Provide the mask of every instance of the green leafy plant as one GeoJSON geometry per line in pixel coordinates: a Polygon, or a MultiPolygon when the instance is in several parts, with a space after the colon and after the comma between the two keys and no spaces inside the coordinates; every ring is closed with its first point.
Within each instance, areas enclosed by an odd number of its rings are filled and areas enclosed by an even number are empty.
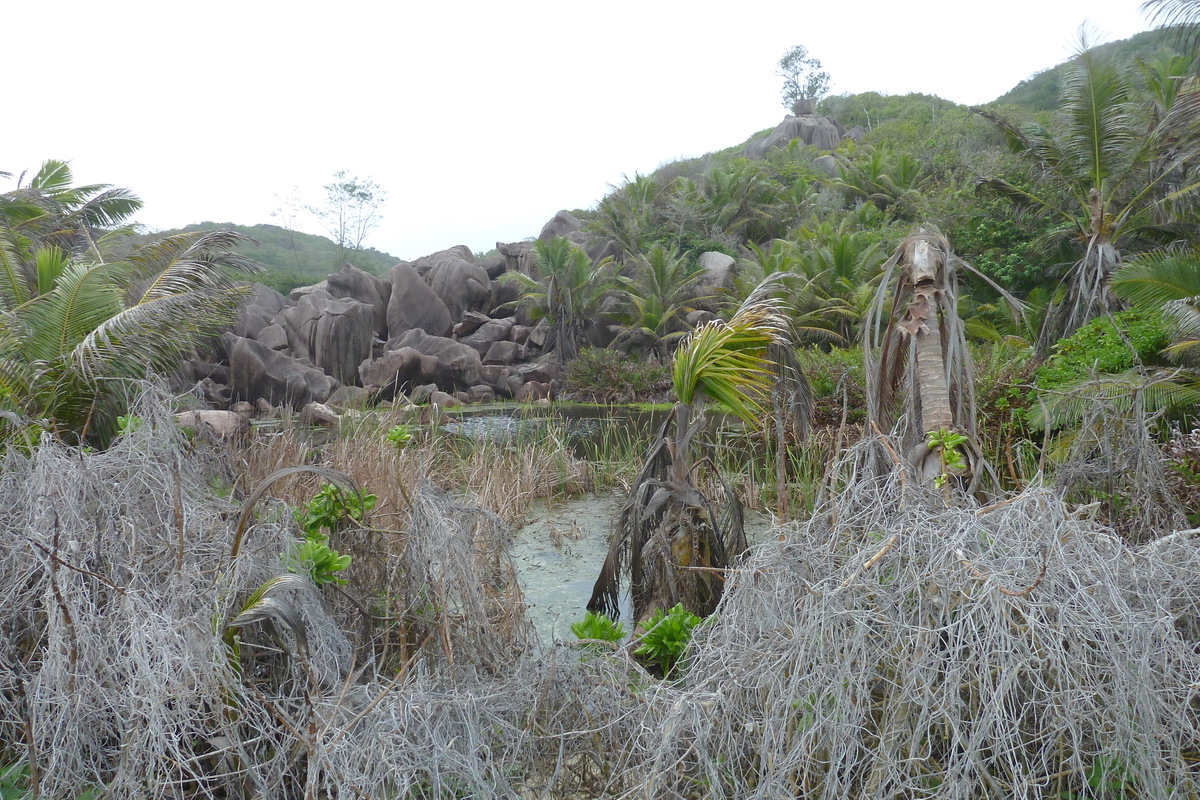
{"type": "Polygon", "coordinates": [[[1055,389],[1087,378],[1093,373],[1119,373],[1133,366],[1135,357],[1143,361],[1153,362],[1159,352],[1170,344],[1170,337],[1161,313],[1153,311],[1131,310],[1114,314],[1112,319],[1101,317],[1080,328],[1072,335],[1058,342],[1052,355],[1036,373],[1035,382],[1040,389],[1055,389]]]}
{"type": "Polygon", "coordinates": [[[23,764],[11,764],[0,768],[0,800],[20,800],[26,796],[28,780],[28,767],[23,764]]]}
{"type": "Polygon", "coordinates": [[[414,431],[412,425],[402,423],[396,425],[389,429],[385,436],[386,440],[395,445],[398,449],[402,449],[414,436],[414,431]]]}
{"type": "Polygon", "coordinates": [[[293,513],[297,521],[309,535],[320,534],[322,530],[334,531],[346,521],[363,522],[367,513],[376,505],[377,499],[375,494],[360,493],[348,494],[333,484],[324,483],[321,489],[305,506],[295,509],[293,513]]]}
{"type": "Polygon", "coordinates": [[[134,414],[118,415],[117,420],[117,432],[119,436],[138,430],[143,423],[142,419],[138,416],[134,414]]]}
{"type": "Polygon", "coordinates": [[[348,521],[361,522],[377,502],[377,495],[364,493],[347,493],[332,483],[323,483],[321,490],[304,506],[293,511],[296,521],[304,528],[305,536],[285,558],[289,571],[306,574],[318,585],[333,583],[343,585],[347,582],[334,574],[348,568],[352,556],[340,554],[329,546],[329,534],[337,530],[348,521]]]}
{"type": "Polygon", "coordinates": [[[967,436],[952,430],[942,429],[928,432],[928,449],[941,448],[942,473],[935,478],[935,484],[939,489],[945,484],[950,470],[957,469],[965,469],[967,465],[963,458],[963,453],[957,448],[968,440],[967,436]]]}
{"type": "Polygon", "coordinates": [[[596,640],[616,643],[621,641],[625,635],[624,626],[620,623],[616,623],[604,614],[598,614],[588,611],[583,620],[573,623],[570,628],[579,640],[596,640]]]}
{"type": "Polygon", "coordinates": [[[344,586],[348,581],[334,574],[348,568],[352,559],[350,555],[342,555],[328,545],[328,537],[322,534],[309,533],[304,540],[298,542],[287,560],[289,571],[307,574],[317,586],[333,583],[344,586]]]}
{"type": "Polygon", "coordinates": [[[702,621],[700,617],[685,610],[681,602],[666,612],[660,609],[645,623],[646,631],[641,637],[639,646],[634,650],[635,655],[641,656],[657,665],[664,676],[668,675],[678,662],[689,644],[693,629],[702,621]]]}

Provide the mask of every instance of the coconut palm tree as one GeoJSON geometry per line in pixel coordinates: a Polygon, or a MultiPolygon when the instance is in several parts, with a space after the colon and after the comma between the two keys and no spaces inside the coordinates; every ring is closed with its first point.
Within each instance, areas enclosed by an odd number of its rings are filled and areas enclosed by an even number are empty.
{"type": "Polygon", "coordinates": [[[620,298],[625,307],[616,326],[619,333],[610,346],[614,348],[629,351],[637,349],[659,358],[665,357],[688,331],[685,315],[706,303],[712,304],[721,298],[705,292],[703,272],[688,273],[687,255],[655,243],[648,251],[633,261],[630,275],[616,277],[615,296],[620,298]]]}
{"type": "Polygon", "coordinates": [[[0,442],[22,432],[31,437],[47,430],[69,441],[105,445],[116,429],[116,419],[126,406],[131,383],[152,373],[174,369],[200,336],[212,335],[231,324],[246,291],[233,283],[234,275],[255,273],[259,265],[229,250],[249,238],[232,232],[195,232],[168,237],[138,249],[125,260],[104,261],[105,242],[112,230],[140,207],[140,201],[128,190],[102,186],[71,187],[71,173],[64,162],[47,161],[30,181],[0,195],[0,442]]]}
{"type": "Polygon", "coordinates": [[[1120,305],[1109,288],[1109,279],[1126,254],[1158,242],[1177,238],[1184,230],[1182,211],[1200,190],[1200,183],[1192,168],[1199,151],[1200,138],[1181,129],[1180,120],[1188,105],[1181,96],[1173,97],[1170,112],[1160,116],[1135,94],[1129,75],[1112,58],[1084,48],[1064,81],[1061,110],[1053,127],[1032,123],[1018,126],[987,110],[976,110],[1003,130],[1012,148],[1034,168],[1038,179],[1032,187],[1000,179],[981,179],[980,186],[998,192],[1030,210],[1059,221],[1053,237],[1067,239],[1079,257],[1068,267],[1061,295],[1055,301],[1039,337],[1038,350],[1043,355],[1056,340],[1069,335],[1091,319],[1120,305]]]}
{"type": "Polygon", "coordinates": [[[786,343],[786,320],[763,291],[750,297],[728,323],[715,321],[695,330],[675,353],[673,375],[678,400],[663,426],[619,514],[608,554],[589,601],[589,610],[617,619],[622,576],[630,576],[634,615],[639,622],[680,602],[690,611],[702,615],[711,613],[720,598],[722,582],[719,573],[746,549],[740,505],[726,486],[724,503],[718,504],[700,490],[697,470],[708,461],[696,458],[697,438],[706,425],[705,408],[714,403],[753,425],[761,413],[760,405],[777,376],[768,349],[786,343]]]}
{"type": "MultiPolygon", "coordinates": [[[[39,284],[26,287],[38,291],[15,305],[7,294],[0,301],[0,313],[5,323],[0,329],[0,406],[9,412],[7,423],[47,430],[68,441],[104,446],[117,429],[117,418],[127,408],[131,386],[141,378],[175,369],[200,338],[215,335],[231,325],[248,290],[234,283],[234,276],[254,274],[259,268],[255,262],[230,250],[250,238],[231,231],[197,231],[168,237],[140,248],[124,261],[100,262],[70,256],[53,247],[39,249],[35,254],[39,284]]],[[[0,428],[0,438],[15,431],[0,428]]]]}
{"type": "Polygon", "coordinates": [[[548,240],[539,240],[534,245],[534,277],[514,272],[505,273],[500,280],[517,285],[523,294],[516,303],[524,307],[533,318],[546,320],[552,327],[555,354],[559,363],[565,363],[576,358],[586,325],[599,318],[602,303],[613,285],[613,263],[607,259],[594,266],[586,251],[563,237],[553,237],[548,240]]]}

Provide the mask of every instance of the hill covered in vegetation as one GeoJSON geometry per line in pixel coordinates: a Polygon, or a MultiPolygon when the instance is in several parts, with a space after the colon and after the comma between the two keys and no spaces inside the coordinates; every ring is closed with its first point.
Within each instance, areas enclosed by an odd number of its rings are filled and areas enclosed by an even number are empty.
{"type": "Polygon", "coordinates": [[[319,282],[332,272],[336,272],[344,262],[348,262],[370,273],[382,276],[402,259],[372,248],[345,252],[334,242],[325,236],[309,234],[270,224],[244,225],[206,221],[181,228],[134,236],[134,244],[178,233],[230,229],[253,239],[255,243],[245,243],[238,246],[236,251],[266,266],[266,271],[259,277],[259,281],[285,294],[295,287],[319,282]]]}

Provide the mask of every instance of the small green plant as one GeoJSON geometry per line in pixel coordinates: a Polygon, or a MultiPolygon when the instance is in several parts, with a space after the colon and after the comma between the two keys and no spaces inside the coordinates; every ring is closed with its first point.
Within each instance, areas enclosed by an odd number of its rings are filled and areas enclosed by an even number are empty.
{"type": "Polygon", "coordinates": [[[665,613],[660,609],[645,623],[646,631],[640,638],[640,644],[634,651],[635,655],[641,656],[657,665],[664,677],[668,675],[682,656],[690,641],[693,629],[702,621],[700,617],[685,610],[680,602],[665,613]]]}
{"type": "Polygon", "coordinates": [[[293,513],[297,521],[308,534],[319,534],[324,530],[333,532],[346,521],[362,522],[367,514],[375,505],[377,501],[376,495],[363,493],[348,494],[331,483],[324,483],[318,493],[306,504],[302,507],[295,509],[293,513]]]}
{"type": "Polygon", "coordinates": [[[344,586],[348,581],[335,574],[349,567],[352,559],[350,555],[342,555],[328,545],[328,537],[319,533],[309,533],[304,540],[298,542],[286,561],[290,572],[307,574],[317,586],[332,583],[344,586]]]}
{"type": "Polygon", "coordinates": [[[329,546],[329,535],[348,521],[361,522],[378,501],[376,495],[363,493],[346,493],[331,483],[323,483],[321,490],[304,506],[293,511],[296,521],[304,528],[305,536],[284,559],[289,571],[308,575],[317,586],[332,583],[344,585],[346,580],[334,574],[348,568],[352,556],[340,554],[329,546]]]}
{"type": "Polygon", "coordinates": [[[135,431],[139,429],[143,423],[142,419],[138,416],[133,414],[127,415],[119,415],[117,418],[117,429],[118,437],[135,431]]]}
{"type": "Polygon", "coordinates": [[[402,449],[414,436],[414,431],[412,425],[402,423],[394,426],[386,433],[385,438],[399,449],[402,449]]]}
{"type": "Polygon", "coordinates": [[[583,620],[573,623],[570,628],[577,638],[583,640],[596,640],[616,643],[621,641],[626,634],[622,623],[614,623],[610,618],[603,614],[598,614],[588,611],[583,620]]]}
{"type": "Polygon", "coordinates": [[[940,454],[942,462],[942,473],[935,478],[935,484],[938,489],[943,487],[948,477],[949,471],[955,469],[965,469],[967,465],[958,447],[967,441],[967,437],[963,434],[948,429],[941,429],[937,431],[930,431],[927,445],[930,450],[940,447],[940,454]]]}

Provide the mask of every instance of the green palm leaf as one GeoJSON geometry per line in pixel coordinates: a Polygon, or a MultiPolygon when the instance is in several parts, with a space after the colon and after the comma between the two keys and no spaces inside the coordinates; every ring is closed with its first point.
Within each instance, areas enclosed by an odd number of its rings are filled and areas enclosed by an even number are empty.
{"type": "Polygon", "coordinates": [[[772,364],[767,358],[767,348],[772,344],[785,341],[786,322],[771,303],[759,300],[743,306],[728,323],[713,321],[696,330],[677,350],[674,363],[673,376],[675,389],[680,402],[692,406],[701,395],[721,404],[744,421],[753,422],[762,410],[758,401],[770,387],[773,376],[772,364]]]}
{"type": "Polygon", "coordinates": [[[120,292],[114,280],[117,269],[112,265],[77,262],[69,265],[64,269],[52,291],[33,299],[19,308],[18,314],[30,331],[25,348],[27,357],[33,361],[51,361],[70,352],[102,323],[121,311],[120,292]]]}

